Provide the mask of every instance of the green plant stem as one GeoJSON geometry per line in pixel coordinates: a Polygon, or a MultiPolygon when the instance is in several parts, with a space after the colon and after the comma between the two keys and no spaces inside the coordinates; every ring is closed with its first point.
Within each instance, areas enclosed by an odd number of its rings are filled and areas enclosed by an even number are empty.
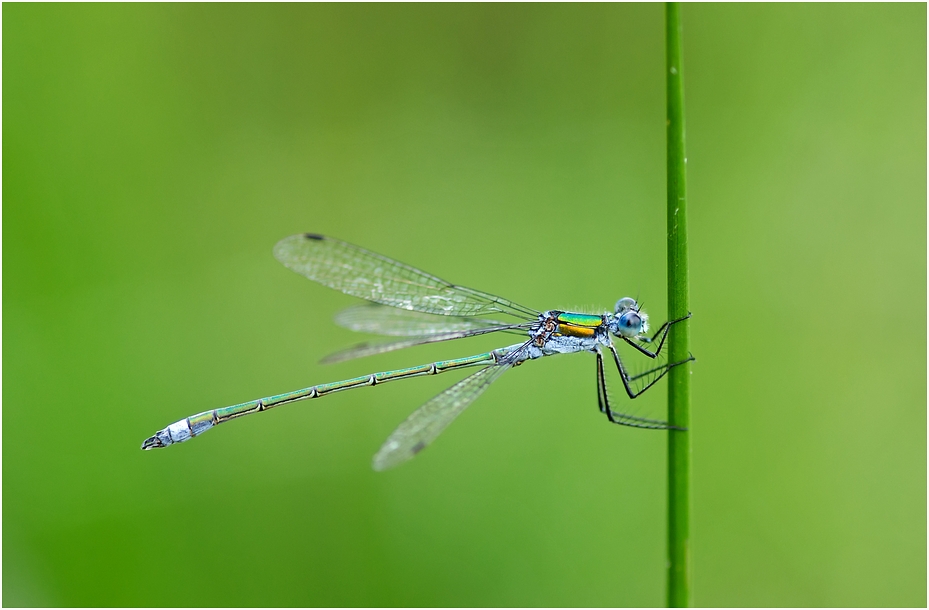
{"type": "MultiPolygon", "coordinates": [[[[688,315],[689,305],[686,205],[686,163],[680,3],[670,1],[666,6],[667,145],[668,318],[675,319],[688,315]]],[[[668,449],[668,602],[668,607],[689,607],[692,602],[691,592],[690,511],[691,490],[690,479],[690,431],[673,431],[669,432],[668,449]]],[[[685,364],[672,369],[669,374],[669,422],[676,427],[690,429],[690,365],[685,364]]],[[[689,355],[689,321],[672,326],[669,338],[670,363],[685,360],[689,355]]]]}

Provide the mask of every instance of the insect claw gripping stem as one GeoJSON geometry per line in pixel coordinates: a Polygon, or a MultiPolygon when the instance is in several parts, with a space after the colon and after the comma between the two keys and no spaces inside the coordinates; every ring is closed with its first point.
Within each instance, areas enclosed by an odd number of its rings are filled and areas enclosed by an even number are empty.
{"type": "Polygon", "coordinates": [[[645,355],[651,358],[656,358],[660,352],[670,329],[673,325],[686,320],[693,316],[689,312],[686,316],[665,322],[654,334],[651,338],[645,337],[636,340],[650,345],[661,335],[658,348],[653,352],[626,337],[623,337],[624,341],[645,355]]]}
{"type": "MultiPolygon", "coordinates": [[[[611,423],[633,427],[651,429],[661,429],[681,431],[686,431],[686,428],[671,426],[668,422],[615,412],[610,405],[603,364],[602,352],[596,351],[597,359],[597,372],[598,402],[599,410],[606,415],[611,423]]],[[[677,363],[667,364],[657,367],[640,375],[628,378],[631,381],[659,370],[663,372],[644,388],[637,392],[634,397],[630,392],[630,397],[634,398],[650,387],[668,371],[675,366],[690,361],[690,359],[677,363]]],[[[624,384],[629,392],[626,378],[624,384]]]]}
{"type": "MultiPolygon", "coordinates": [[[[609,348],[613,355],[615,363],[621,374],[622,380],[627,393],[631,400],[635,398],[653,385],[673,368],[695,360],[692,353],[688,353],[688,358],[677,362],[665,364],[635,376],[629,376],[614,345],[610,344],[609,348]],[[630,386],[630,382],[656,372],[661,371],[652,381],[638,391],[634,391],[630,386]]],[[[661,351],[668,333],[672,325],[688,320],[692,315],[689,311],[686,316],[666,322],[648,342],[654,341],[660,333],[661,339],[656,350],[652,352],[624,337],[625,341],[634,347],[640,352],[652,358],[656,358],[661,351]]],[[[602,367],[602,359],[598,364],[602,367]]]]}

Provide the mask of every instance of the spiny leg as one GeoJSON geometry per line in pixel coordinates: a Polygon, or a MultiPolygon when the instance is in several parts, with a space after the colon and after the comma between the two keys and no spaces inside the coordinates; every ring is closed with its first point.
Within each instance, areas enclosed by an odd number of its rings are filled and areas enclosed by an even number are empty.
{"type": "Polygon", "coordinates": [[[597,382],[598,404],[600,412],[603,413],[609,414],[608,405],[608,397],[606,397],[605,384],[605,378],[602,353],[598,348],[595,352],[597,359],[597,382]]]}
{"type": "MultiPolygon", "coordinates": [[[[648,429],[670,429],[683,430],[683,428],[671,426],[665,421],[650,419],[616,412],[613,412],[610,405],[603,364],[602,353],[597,349],[597,361],[598,369],[597,373],[598,391],[598,401],[600,401],[600,410],[607,415],[609,421],[615,424],[648,429]]],[[[652,370],[658,370],[666,367],[667,365],[652,370]]],[[[640,376],[630,378],[634,380],[640,376]]]]}
{"type": "Polygon", "coordinates": [[[651,387],[669,371],[673,367],[695,360],[691,354],[687,359],[677,362],[664,364],[634,376],[628,375],[615,347],[611,344],[609,347],[613,355],[615,363],[620,372],[623,383],[629,398],[633,399],[640,395],[651,387]],[[656,372],[660,371],[647,385],[636,391],[630,386],[631,382],[656,372]]]}
{"type": "Polygon", "coordinates": [[[659,355],[671,326],[677,323],[681,322],[690,318],[692,314],[688,313],[686,316],[666,322],[659,328],[651,338],[646,337],[638,338],[638,342],[652,344],[660,334],[661,336],[658,347],[654,352],[647,349],[638,343],[628,338],[622,337],[626,342],[642,353],[651,358],[655,358],[659,355]]]}

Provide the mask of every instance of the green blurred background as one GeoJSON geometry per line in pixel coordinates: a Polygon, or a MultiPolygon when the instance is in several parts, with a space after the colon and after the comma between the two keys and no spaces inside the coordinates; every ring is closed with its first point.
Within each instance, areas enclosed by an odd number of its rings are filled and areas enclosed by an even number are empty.
{"type": "MultiPolygon", "coordinates": [[[[592,356],[545,359],[506,375],[422,456],[393,472],[372,473],[370,457],[406,414],[454,380],[453,374],[351,392],[251,418],[169,451],[141,452],[138,444],[157,429],[191,413],[344,377],[473,353],[500,344],[488,337],[322,367],[320,357],[361,339],[331,323],[333,313],[355,301],[290,273],[270,256],[276,240],[304,230],[334,235],[446,277],[539,308],[608,309],[619,296],[639,295],[656,321],[665,316],[663,7],[659,5],[3,5],[3,605],[179,606],[540,606],[661,605],[665,599],[665,434],[610,426],[597,411],[592,356]]],[[[705,605],[926,605],[926,6],[910,5],[684,6],[693,346],[693,555],[696,604],[705,605]]],[[[663,402],[664,386],[641,399],[663,402]]]]}

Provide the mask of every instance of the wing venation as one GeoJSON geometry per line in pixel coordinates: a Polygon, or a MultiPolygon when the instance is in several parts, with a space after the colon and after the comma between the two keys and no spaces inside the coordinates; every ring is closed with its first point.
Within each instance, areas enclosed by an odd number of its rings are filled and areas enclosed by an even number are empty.
{"type": "Polygon", "coordinates": [[[373,470],[381,471],[394,467],[412,458],[426,447],[494,381],[513,365],[502,363],[482,369],[448,388],[424,404],[410,415],[388,438],[373,459],[373,470]]]}
{"type": "Polygon", "coordinates": [[[477,316],[491,314],[507,314],[525,319],[535,317],[538,312],[493,295],[453,284],[418,269],[343,241],[314,234],[299,234],[282,239],[274,248],[274,256],[288,268],[310,279],[346,294],[396,308],[446,316],[477,316]]]}

